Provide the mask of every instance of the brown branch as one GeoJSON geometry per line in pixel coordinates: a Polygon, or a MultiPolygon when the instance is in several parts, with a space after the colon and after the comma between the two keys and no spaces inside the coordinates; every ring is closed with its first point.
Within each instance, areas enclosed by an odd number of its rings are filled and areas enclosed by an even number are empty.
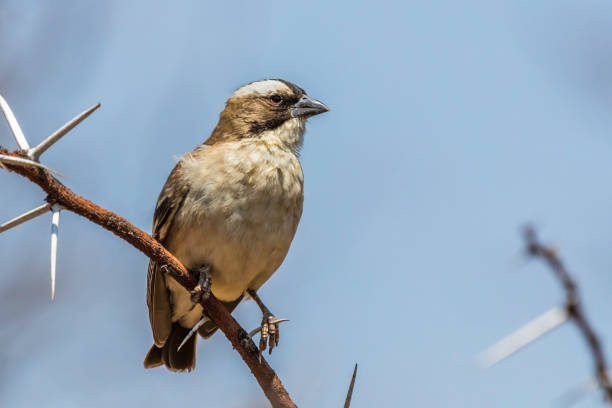
{"type": "Polygon", "coordinates": [[[608,402],[612,405],[612,385],[605,356],[602,347],[601,342],[587,319],[580,301],[578,289],[576,284],[553,248],[545,246],[539,242],[535,231],[531,226],[525,229],[525,239],[529,255],[541,258],[548,264],[561,283],[566,293],[566,303],[565,307],[570,318],[578,327],[584,337],[591,352],[595,365],[596,373],[596,377],[600,386],[605,392],[608,402]]]}
{"type": "MultiPolygon", "coordinates": [[[[191,275],[181,263],[157,241],[148,234],[138,228],[122,217],[74,193],[46,171],[38,168],[5,164],[6,168],[29,179],[48,194],[47,201],[52,204],[59,204],[64,208],[84,217],[112,232],[142,252],[148,257],[161,265],[165,265],[167,272],[189,291],[197,285],[197,279],[191,275]]],[[[290,398],[276,374],[264,359],[259,362],[259,352],[253,341],[247,336],[247,332],[242,328],[225,308],[213,295],[200,302],[208,316],[218,326],[241,356],[252,372],[273,407],[297,407],[290,398]]],[[[28,158],[22,151],[11,152],[0,146],[0,154],[17,157],[28,158]]]]}

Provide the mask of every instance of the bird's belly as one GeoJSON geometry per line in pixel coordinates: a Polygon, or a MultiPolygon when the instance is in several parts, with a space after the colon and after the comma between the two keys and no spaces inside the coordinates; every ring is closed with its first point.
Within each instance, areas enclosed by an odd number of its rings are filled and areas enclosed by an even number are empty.
{"type": "Polygon", "coordinates": [[[234,300],[244,293],[247,289],[258,289],[276,270],[280,266],[288,251],[295,229],[291,223],[287,222],[279,223],[271,222],[254,228],[250,225],[228,221],[226,228],[214,228],[206,223],[195,228],[188,234],[193,242],[201,242],[201,245],[179,248],[176,255],[189,269],[206,264],[212,265],[212,291],[217,298],[226,301],[234,300]]]}
{"type": "MultiPolygon", "coordinates": [[[[302,213],[303,195],[303,174],[296,156],[275,146],[257,143],[229,146],[225,152],[219,150],[222,158],[210,158],[205,167],[187,160],[185,173],[191,188],[175,221],[165,246],[190,270],[207,264],[212,267],[212,292],[219,300],[232,301],[238,298],[248,289],[257,290],[280,266],[288,251],[302,213]]],[[[188,292],[181,287],[174,288],[169,285],[173,298],[173,321],[185,314],[189,298],[188,292]]]]}
{"type": "MultiPolygon", "coordinates": [[[[192,244],[177,246],[169,249],[189,270],[207,264],[212,266],[212,292],[219,300],[230,301],[237,299],[248,289],[256,290],[279,268],[287,253],[296,228],[291,221],[272,221],[256,227],[236,221],[228,221],[224,228],[216,228],[205,222],[182,231],[181,242],[188,242],[192,244]]],[[[200,305],[193,306],[190,295],[187,290],[167,274],[166,279],[168,288],[172,294],[172,321],[179,321],[183,327],[191,327],[202,317],[202,309],[200,305]]]]}
{"type": "MultiPolygon", "coordinates": [[[[173,232],[167,248],[189,269],[194,269],[204,265],[212,265],[212,292],[219,300],[230,301],[237,299],[248,289],[256,290],[265,283],[281,264],[287,254],[301,215],[301,206],[276,205],[269,202],[265,205],[253,203],[249,206],[252,211],[236,210],[229,214],[214,215],[210,213],[196,223],[179,225],[173,232]]],[[[168,275],[166,279],[168,288],[172,294],[172,321],[179,321],[185,327],[191,327],[202,317],[202,309],[200,305],[193,307],[189,292],[168,275]]]]}

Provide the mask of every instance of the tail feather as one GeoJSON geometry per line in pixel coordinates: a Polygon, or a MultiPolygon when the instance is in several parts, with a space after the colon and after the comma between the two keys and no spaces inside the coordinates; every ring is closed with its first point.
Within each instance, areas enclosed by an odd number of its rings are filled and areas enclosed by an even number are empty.
{"type": "Polygon", "coordinates": [[[163,365],[162,354],[164,349],[157,347],[154,343],[147,353],[145,357],[144,363],[144,367],[148,369],[157,367],[163,365]]]}
{"type": "MultiPolygon", "coordinates": [[[[170,333],[164,345],[161,348],[153,344],[147,353],[143,364],[145,368],[152,368],[164,365],[172,371],[180,372],[185,371],[190,371],[195,368],[195,364],[197,336],[192,335],[182,347],[178,351],[178,347],[190,330],[181,326],[175,322],[172,326],[170,333]]],[[[198,333],[205,338],[212,336],[218,328],[210,319],[198,329],[198,333]]],[[[238,299],[228,302],[222,302],[230,314],[240,302],[244,296],[240,296],[238,299]]]]}
{"type": "Polygon", "coordinates": [[[178,348],[185,336],[189,333],[189,329],[184,328],[178,324],[174,323],[170,334],[164,346],[159,348],[154,343],[144,359],[144,368],[153,368],[163,364],[172,371],[180,372],[185,371],[190,371],[195,368],[196,346],[197,336],[192,336],[178,351],[178,348]]]}

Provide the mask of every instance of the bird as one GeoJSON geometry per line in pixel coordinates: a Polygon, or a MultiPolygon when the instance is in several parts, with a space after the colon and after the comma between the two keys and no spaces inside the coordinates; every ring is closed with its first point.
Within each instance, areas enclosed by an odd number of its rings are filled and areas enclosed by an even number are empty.
{"type": "Polygon", "coordinates": [[[195,369],[197,333],[204,338],[210,337],[218,328],[205,314],[199,301],[211,293],[231,312],[245,297],[254,299],[263,314],[259,346],[260,354],[269,345],[269,353],[278,344],[279,322],[256,294],[259,289],[281,265],[288,252],[302,214],[304,195],[304,177],[299,159],[304,138],[306,119],[330,110],[325,104],[308,96],[302,88],[284,79],[267,79],[249,83],[236,90],[227,100],[216,126],[208,138],[191,152],[181,157],[169,175],[159,195],[154,212],[152,235],[198,278],[198,285],[189,292],[167,273],[163,265],[150,261],[147,274],[147,303],[154,342],[145,357],[144,368],[151,368],[165,365],[169,370],[179,372],[195,369]]]}

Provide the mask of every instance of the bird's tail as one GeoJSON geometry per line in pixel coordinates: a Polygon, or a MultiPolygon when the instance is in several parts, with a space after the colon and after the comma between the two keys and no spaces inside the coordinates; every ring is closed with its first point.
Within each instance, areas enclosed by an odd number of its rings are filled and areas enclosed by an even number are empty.
{"type": "MultiPolygon", "coordinates": [[[[159,347],[153,344],[145,356],[144,365],[145,368],[152,368],[164,365],[172,371],[180,372],[185,371],[190,371],[195,368],[196,358],[196,351],[197,335],[192,335],[178,351],[179,346],[190,331],[190,329],[185,328],[174,322],[172,326],[171,332],[166,342],[163,347],[159,347]]],[[[198,330],[199,335],[204,338],[208,338],[214,334],[218,328],[211,320],[207,320],[198,330]]],[[[240,302],[244,296],[240,296],[238,299],[228,302],[222,302],[230,314],[240,302]]]]}
{"type": "Polygon", "coordinates": [[[191,336],[183,346],[178,350],[179,346],[190,330],[182,327],[177,323],[173,323],[171,332],[164,346],[160,347],[153,344],[145,357],[144,364],[144,368],[152,368],[164,365],[172,371],[180,372],[185,371],[190,371],[195,368],[196,358],[196,342],[197,336],[191,336]]]}

